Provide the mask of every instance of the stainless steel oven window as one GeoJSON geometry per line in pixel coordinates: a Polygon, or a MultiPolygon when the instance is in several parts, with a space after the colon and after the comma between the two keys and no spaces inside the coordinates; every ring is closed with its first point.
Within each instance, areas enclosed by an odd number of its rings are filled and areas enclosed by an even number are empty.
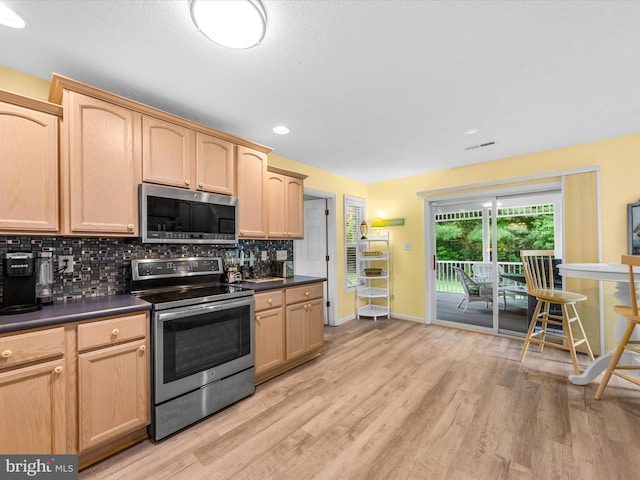
{"type": "MultiPolygon", "coordinates": [[[[250,297],[177,308],[154,313],[153,328],[153,359],[154,403],[158,404],[254,366],[254,297],[250,297]],[[165,325],[176,321],[183,322],[210,321],[214,327],[200,330],[202,338],[196,338],[198,346],[191,345],[192,350],[200,352],[187,360],[182,359],[174,360],[175,350],[165,352],[165,345],[172,349],[174,348],[172,341],[165,342],[165,325]],[[247,353],[220,364],[214,366],[221,358],[220,354],[207,352],[218,340],[214,339],[216,318],[220,321],[224,316],[235,319],[242,324],[233,328],[226,326],[224,321],[220,322],[221,331],[228,329],[240,334],[243,338],[234,340],[232,348],[239,352],[247,353]],[[166,369],[175,371],[170,377],[175,379],[169,381],[165,377],[166,369]],[[165,368],[165,363],[176,364],[165,368]],[[200,368],[196,368],[196,363],[200,363],[200,368]],[[195,373],[186,374],[187,370],[195,373]],[[209,336],[208,341],[203,335],[209,336]],[[181,374],[174,374],[179,370],[181,374]],[[248,353],[245,347],[249,346],[248,353]]],[[[179,350],[183,352],[187,349],[179,345],[179,350]]],[[[222,356],[228,355],[226,349],[222,356]]],[[[183,339],[177,343],[182,344],[183,339]]]]}
{"type": "Polygon", "coordinates": [[[245,305],[233,308],[203,313],[199,315],[163,322],[163,349],[164,353],[163,382],[167,383],[223,364],[250,353],[250,331],[249,306],[245,305]]]}

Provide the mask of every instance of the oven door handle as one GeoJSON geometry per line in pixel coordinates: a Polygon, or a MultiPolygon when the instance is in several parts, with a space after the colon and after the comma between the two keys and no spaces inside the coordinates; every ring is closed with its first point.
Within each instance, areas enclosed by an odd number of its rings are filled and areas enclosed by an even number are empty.
{"type": "Polygon", "coordinates": [[[208,303],[203,305],[197,305],[185,307],[169,311],[158,312],[155,317],[160,321],[169,321],[177,319],[223,310],[250,305],[253,303],[253,297],[249,297],[241,300],[229,301],[212,303],[208,303]]]}

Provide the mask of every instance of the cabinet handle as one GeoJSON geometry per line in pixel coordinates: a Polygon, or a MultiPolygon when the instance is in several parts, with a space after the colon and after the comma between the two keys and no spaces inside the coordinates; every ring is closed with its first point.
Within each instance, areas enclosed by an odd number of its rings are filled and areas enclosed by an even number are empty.
{"type": "Polygon", "coordinates": [[[256,316],[256,321],[258,321],[258,323],[261,319],[261,316],[257,315],[259,316],[256,316]]]}
{"type": "Polygon", "coordinates": [[[3,358],[9,358],[12,354],[13,353],[12,351],[8,349],[9,350],[4,350],[1,354],[3,358]]]}
{"type": "Polygon", "coordinates": [[[129,231],[133,231],[134,227],[134,225],[133,224],[129,224],[127,227],[127,228],[129,231]]]}
{"type": "Polygon", "coordinates": [[[115,328],[116,329],[113,329],[111,333],[112,333],[113,336],[117,336],[119,333],[119,329],[115,328]]]}
{"type": "Polygon", "coordinates": [[[185,180],[185,185],[188,186],[190,185],[190,180],[185,180]]]}
{"type": "Polygon", "coordinates": [[[58,374],[62,373],[64,369],[63,366],[57,366],[56,368],[55,366],[54,373],[58,374]]]}
{"type": "Polygon", "coordinates": [[[139,348],[140,351],[143,352],[146,350],[146,346],[145,345],[141,345],[139,348]]]}
{"type": "Polygon", "coordinates": [[[273,302],[273,301],[270,297],[267,301],[268,304],[272,304],[273,302]]]}
{"type": "Polygon", "coordinates": [[[198,186],[198,188],[203,188],[203,183],[199,183],[198,186]]]}
{"type": "Polygon", "coordinates": [[[305,293],[305,296],[309,296],[310,294],[307,290],[305,293]]]}

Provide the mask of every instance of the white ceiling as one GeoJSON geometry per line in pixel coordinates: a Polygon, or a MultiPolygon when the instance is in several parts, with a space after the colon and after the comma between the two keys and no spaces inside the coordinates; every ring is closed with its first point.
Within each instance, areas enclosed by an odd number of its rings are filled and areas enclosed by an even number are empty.
{"type": "Polygon", "coordinates": [[[101,0],[30,1],[1,0],[28,18],[29,29],[15,30],[0,26],[0,64],[47,80],[55,72],[274,148],[273,153],[368,183],[640,132],[640,1],[447,1],[263,0],[269,27],[262,45],[248,50],[229,50],[212,43],[196,30],[190,17],[188,0],[171,1],[101,0]],[[286,124],[292,133],[280,137],[270,130],[277,124],[286,124]],[[466,147],[494,141],[496,145],[465,151],[466,147]],[[463,135],[464,129],[479,128],[476,135],[463,135]]]}

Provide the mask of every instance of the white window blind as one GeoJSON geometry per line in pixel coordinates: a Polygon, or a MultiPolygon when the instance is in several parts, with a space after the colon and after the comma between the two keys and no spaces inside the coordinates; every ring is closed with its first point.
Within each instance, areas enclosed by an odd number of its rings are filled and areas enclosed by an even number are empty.
{"type": "Polygon", "coordinates": [[[357,243],[361,236],[360,229],[360,224],[366,217],[366,203],[365,199],[344,195],[345,246],[346,282],[345,286],[347,291],[354,290],[357,286],[357,266],[356,259],[357,243]]]}

